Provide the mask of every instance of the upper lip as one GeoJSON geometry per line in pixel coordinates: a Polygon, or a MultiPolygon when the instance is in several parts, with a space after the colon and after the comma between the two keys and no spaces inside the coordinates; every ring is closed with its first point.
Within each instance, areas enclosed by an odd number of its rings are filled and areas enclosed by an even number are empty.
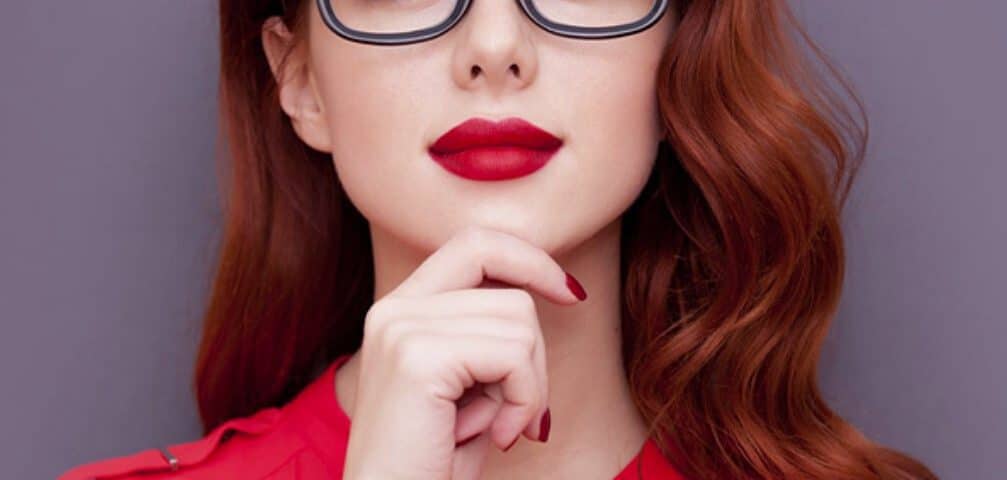
{"type": "Polygon", "coordinates": [[[511,117],[497,122],[481,118],[471,118],[457,125],[439,137],[430,147],[430,151],[437,153],[449,153],[472,148],[502,146],[510,146],[541,150],[549,150],[557,148],[563,143],[561,139],[527,121],[517,117],[511,117]]]}

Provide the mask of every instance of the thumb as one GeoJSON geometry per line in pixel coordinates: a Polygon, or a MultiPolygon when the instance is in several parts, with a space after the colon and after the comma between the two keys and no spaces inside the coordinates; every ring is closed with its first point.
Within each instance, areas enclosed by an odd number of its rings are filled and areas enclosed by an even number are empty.
{"type": "Polygon", "coordinates": [[[493,444],[489,435],[482,433],[477,435],[463,445],[456,448],[452,458],[452,480],[477,480],[481,478],[483,465],[489,450],[493,444]]]}
{"type": "Polygon", "coordinates": [[[473,387],[470,392],[467,392],[459,402],[460,407],[455,421],[455,442],[463,442],[489,429],[498,413],[503,402],[503,397],[498,384],[473,387]]]}
{"type": "Polygon", "coordinates": [[[498,383],[490,385],[483,385],[459,411],[456,420],[455,438],[461,441],[455,450],[452,460],[452,480],[476,480],[480,478],[483,465],[489,449],[492,445],[491,437],[486,433],[492,424],[503,402],[503,396],[498,383]]]}

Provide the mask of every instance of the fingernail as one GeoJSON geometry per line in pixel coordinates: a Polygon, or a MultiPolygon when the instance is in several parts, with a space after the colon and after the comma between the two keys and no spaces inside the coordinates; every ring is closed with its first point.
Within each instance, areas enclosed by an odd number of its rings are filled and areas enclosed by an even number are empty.
{"type": "Polygon", "coordinates": [[[548,440],[551,421],[549,408],[547,408],[543,416],[542,415],[540,426],[539,441],[544,442],[548,440]]]}
{"type": "Polygon", "coordinates": [[[578,299],[582,301],[587,298],[587,294],[582,286],[577,279],[572,276],[569,272],[566,272],[566,283],[569,289],[578,299]]]}
{"type": "Polygon", "coordinates": [[[520,437],[520,435],[518,435],[511,443],[511,444],[507,446],[504,450],[504,452],[508,451],[518,440],[520,437]]]}

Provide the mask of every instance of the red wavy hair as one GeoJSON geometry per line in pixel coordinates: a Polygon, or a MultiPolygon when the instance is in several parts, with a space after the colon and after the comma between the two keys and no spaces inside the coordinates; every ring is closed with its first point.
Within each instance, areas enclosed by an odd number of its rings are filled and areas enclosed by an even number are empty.
{"type": "MultiPolygon", "coordinates": [[[[867,117],[854,91],[801,27],[783,0],[674,0],[671,12],[679,22],[660,65],[658,96],[667,135],[648,185],[623,217],[623,354],[634,399],[666,456],[689,478],[933,479],[937,476],[913,458],[871,442],[829,408],[817,388],[817,361],[829,325],[837,308],[845,266],[840,214],[868,141],[867,117]],[[826,77],[808,59],[821,59],[826,77]],[[856,110],[838,94],[847,93],[856,110]]],[[[221,174],[226,222],[193,379],[201,417],[206,432],[226,420],[289,401],[336,355],[356,351],[362,341],[362,320],[373,301],[372,251],[365,220],[349,201],[327,155],[310,149],[296,136],[278,102],[276,84],[261,47],[261,22],[279,14],[296,33],[303,29],[305,0],[220,0],[221,52],[220,100],[224,153],[221,174]]]]}

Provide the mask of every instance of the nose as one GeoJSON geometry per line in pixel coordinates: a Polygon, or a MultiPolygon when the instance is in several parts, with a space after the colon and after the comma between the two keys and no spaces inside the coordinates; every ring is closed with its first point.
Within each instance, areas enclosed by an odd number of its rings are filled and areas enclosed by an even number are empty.
{"type": "Polygon", "coordinates": [[[510,90],[521,90],[532,81],[537,72],[537,56],[532,38],[537,28],[525,14],[516,0],[473,0],[466,15],[455,28],[457,35],[452,65],[454,81],[465,90],[487,90],[491,95],[498,96],[510,90]]]}

